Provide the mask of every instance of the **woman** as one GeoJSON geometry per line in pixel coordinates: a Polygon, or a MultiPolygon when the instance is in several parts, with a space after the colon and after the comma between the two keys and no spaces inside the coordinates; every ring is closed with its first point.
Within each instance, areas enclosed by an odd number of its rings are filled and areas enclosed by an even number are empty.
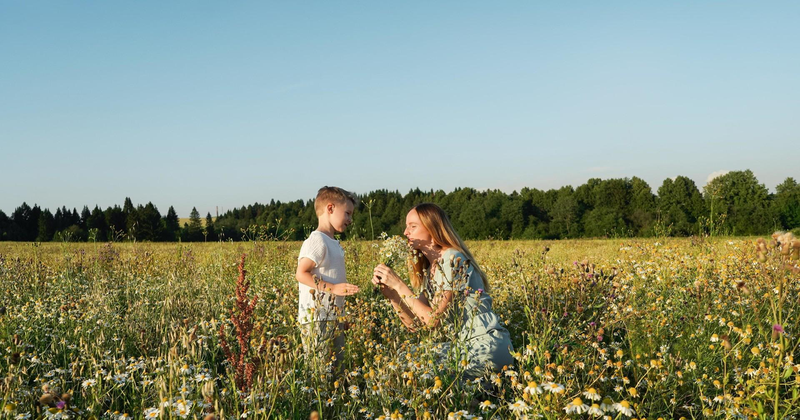
{"type": "Polygon", "coordinates": [[[441,347],[444,352],[451,352],[455,349],[466,355],[467,364],[464,374],[465,378],[475,378],[482,375],[487,367],[494,371],[500,371],[504,366],[513,364],[513,349],[509,334],[493,311],[488,282],[485,275],[464,243],[453,228],[445,212],[436,204],[424,203],[416,206],[407,214],[404,234],[408,239],[411,247],[421,253],[409,273],[411,284],[422,292],[418,295],[390,268],[382,264],[375,267],[372,282],[380,287],[384,296],[390,300],[406,327],[415,331],[419,325],[432,329],[441,330],[451,327],[457,329],[456,343],[451,342],[441,347]]]}

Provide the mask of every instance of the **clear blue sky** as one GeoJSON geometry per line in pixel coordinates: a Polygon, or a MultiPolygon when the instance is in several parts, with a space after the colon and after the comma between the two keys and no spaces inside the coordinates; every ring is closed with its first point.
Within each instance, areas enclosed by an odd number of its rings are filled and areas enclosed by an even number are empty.
{"type": "Polygon", "coordinates": [[[414,187],[450,191],[457,186],[510,191],[526,186],[544,189],[585,183],[586,179],[641,176],[656,191],[665,178],[684,174],[703,186],[710,173],[750,168],[771,190],[788,176],[800,178],[800,48],[800,2],[714,1],[458,2],[293,1],[289,2],[121,1],[74,2],[1,0],[0,5],[0,208],[8,214],[23,201],[49,208],[121,204],[127,195],[136,203],[154,202],[163,214],[171,204],[185,218],[194,205],[201,213],[259,202],[311,198],[321,185],[336,185],[361,193],[381,188],[405,192],[414,187]]]}

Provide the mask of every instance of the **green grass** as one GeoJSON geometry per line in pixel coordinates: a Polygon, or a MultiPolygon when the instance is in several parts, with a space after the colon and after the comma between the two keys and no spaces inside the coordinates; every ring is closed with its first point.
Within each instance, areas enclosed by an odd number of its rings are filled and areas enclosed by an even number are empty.
{"type": "MultiPolygon", "coordinates": [[[[7,418],[30,413],[32,419],[68,413],[75,418],[143,418],[147,409],[160,410],[160,418],[184,418],[177,410],[186,408],[187,418],[202,418],[211,413],[223,418],[307,418],[315,410],[324,418],[358,418],[400,415],[407,418],[443,418],[473,415],[488,419],[540,414],[545,418],[586,417],[564,411],[577,398],[592,403],[583,393],[590,388],[616,402],[627,401],[638,417],[669,418],[785,417],[798,415],[798,276],[777,249],[770,248],[765,262],[757,262],[754,238],[531,241],[479,241],[468,243],[491,282],[495,309],[512,332],[518,362],[499,375],[487,374],[483,383],[498,382],[493,388],[460,380],[458,363],[439,365],[423,350],[434,334],[406,332],[384,300],[373,294],[369,280],[378,255],[371,242],[344,242],[348,280],[362,286],[362,292],[347,300],[347,348],[340,372],[326,376],[314,375],[303,357],[297,324],[297,283],[293,276],[300,242],[47,244],[0,243],[0,287],[4,312],[0,317],[0,394],[7,418]],[[253,350],[246,357],[257,365],[250,395],[239,395],[219,340],[220,325],[225,325],[227,339],[234,342],[228,311],[233,307],[238,259],[245,253],[251,297],[257,295],[253,349],[264,343],[262,354],[253,350]],[[39,399],[48,394],[67,403],[63,409],[43,405],[39,399]],[[562,393],[532,392],[549,383],[561,385],[562,393]],[[780,324],[787,334],[773,334],[773,324],[780,324]],[[483,411],[478,404],[486,401],[493,408],[483,411]]],[[[628,418],[612,410],[611,418],[628,418]]]]}

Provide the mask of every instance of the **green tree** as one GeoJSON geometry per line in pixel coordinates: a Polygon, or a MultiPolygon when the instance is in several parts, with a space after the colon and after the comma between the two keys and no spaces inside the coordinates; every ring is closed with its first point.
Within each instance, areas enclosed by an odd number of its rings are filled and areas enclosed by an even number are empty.
{"type": "Polygon", "coordinates": [[[7,215],[0,209],[0,241],[9,240],[8,233],[11,221],[7,215]]]}
{"type": "Polygon", "coordinates": [[[652,232],[652,225],[655,219],[656,203],[656,197],[652,192],[651,187],[643,179],[636,177],[630,178],[630,200],[628,208],[627,217],[630,221],[633,232],[636,236],[649,236],[652,232]]]}
{"type": "Polygon", "coordinates": [[[216,241],[217,238],[215,230],[214,222],[210,212],[208,212],[206,218],[205,231],[205,235],[204,239],[207,241],[216,241]]]}
{"type": "Polygon", "coordinates": [[[624,235],[626,231],[626,224],[622,214],[611,207],[606,206],[602,206],[591,210],[584,217],[584,229],[587,236],[594,237],[604,237],[610,235],[617,234],[624,235]]]}
{"type": "Polygon", "coordinates": [[[550,190],[546,192],[541,190],[536,189],[524,188],[520,191],[520,195],[523,201],[523,209],[525,220],[525,229],[523,237],[529,239],[554,238],[560,237],[561,232],[557,226],[552,225],[552,213],[555,203],[562,194],[572,195],[574,191],[570,186],[557,190],[550,190]]]}
{"type": "Polygon", "coordinates": [[[97,234],[96,239],[98,241],[105,241],[108,236],[108,226],[106,222],[106,218],[104,212],[96,205],[92,211],[87,221],[87,228],[96,230],[97,234]]]}
{"type": "Polygon", "coordinates": [[[166,215],[163,222],[164,227],[163,232],[163,239],[167,241],[176,241],[178,237],[180,230],[180,225],[178,216],[175,211],[173,206],[170,206],[166,215]]]}
{"type": "Polygon", "coordinates": [[[48,210],[50,209],[45,209],[41,214],[39,220],[38,235],[35,241],[42,242],[48,242],[52,240],[55,232],[55,220],[53,214],[48,210]]]}
{"type": "Polygon", "coordinates": [[[524,237],[526,225],[525,216],[526,212],[525,207],[526,202],[523,199],[521,195],[514,191],[509,197],[502,202],[499,219],[504,226],[504,230],[508,233],[507,238],[520,239],[524,237]]]}
{"type": "Polygon", "coordinates": [[[672,235],[685,236],[697,233],[697,219],[706,214],[706,205],[701,194],[694,181],[684,176],[678,176],[673,180],[669,178],[665,179],[658,191],[657,209],[661,224],[665,227],[671,227],[672,235]]]}
{"type": "Polygon", "coordinates": [[[89,208],[85,205],[82,210],[81,213],[80,221],[79,225],[82,229],[87,230],[88,226],[88,221],[91,215],[89,208]]]}
{"type": "Polygon", "coordinates": [[[791,176],[782,183],[776,187],[776,193],[774,197],[774,213],[778,216],[781,225],[783,229],[794,229],[800,227],[800,186],[791,176]]]}
{"type": "Polygon", "coordinates": [[[35,204],[32,208],[24,202],[22,205],[15,209],[11,216],[12,223],[11,230],[11,240],[22,241],[35,241],[39,232],[39,218],[41,214],[41,209],[35,204]]]}
{"type": "Polygon", "coordinates": [[[189,223],[187,229],[187,240],[195,242],[203,240],[202,231],[202,220],[199,213],[194,206],[190,214],[190,218],[189,223]]]}
{"type": "Polygon", "coordinates": [[[125,224],[124,228],[126,233],[131,236],[136,237],[136,232],[139,221],[139,216],[137,208],[133,206],[133,204],[130,198],[126,197],[123,207],[123,212],[125,215],[125,224]]]}
{"type": "Polygon", "coordinates": [[[161,230],[162,226],[161,221],[161,216],[157,208],[152,202],[148,202],[144,207],[140,206],[137,210],[139,224],[136,231],[137,240],[146,241],[156,241],[160,239],[163,234],[161,230]]]}
{"type": "Polygon", "coordinates": [[[559,238],[566,238],[573,237],[573,234],[576,229],[576,223],[578,220],[578,204],[572,194],[566,193],[561,193],[555,203],[551,212],[551,231],[559,238]]]}
{"type": "Polygon", "coordinates": [[[730,234],[739,235],[755,235],[769,233],[773,226],[773,218],[771,212],[770,193],[764,185],[759,183],[752,171],[746,170],[744,171],[733,171],[713,179],[704,188],[705,198],[711,210],[711,217],[717,222],[722,214],[726,215],[723,228],[730,234]]]}
{"type": "Polygon", "coordinates": [[[126,226],[126,216],[123,210],[118,204],[113,207],[108,207],[104,212],[106,223],[108,229],[107,240],[115,240],[118,238],[112,238],[111,235],[115,235],[119,232],[125,232],[126,226]]]}
{"type": "Polygon", "coordinates": [[[584,196],[583,201],[586,207],[582,220],[585,234],[594,237],[610,235],[629,235],[629,223],[626,217],[628,213],[628,204],[631,198],[631,190],[630,181],[626,179],[610,179],[608,180],[590,180],[585,190],[583,185],[576,190],[576,195],[580,193],[584,196]],[[591,203],[591,209],[588,208],[591,203]]]}

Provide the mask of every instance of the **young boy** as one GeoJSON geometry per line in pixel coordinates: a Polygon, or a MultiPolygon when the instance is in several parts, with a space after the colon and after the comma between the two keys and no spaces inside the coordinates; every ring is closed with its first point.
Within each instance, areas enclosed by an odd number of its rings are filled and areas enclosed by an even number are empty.
{"type": "Polygon", "coordinates": [[[340,188],[326,186],[319,190],[314,204],[319,226],[304,242],[299,253],[296,277],[299,284],[299,303],[298,320],[301,325],[301,334],[307,360],[325,363],[330,360],[332,351],[337,363],[341,360],[344,343],[344,337],[337,319],[342,313],[344,305],[344,297],[358,293],[358,286],[346,283],[344,252],[338,241],[334,238],[334,234],[343,232],[352,222],[352,216],[356,200],[353,194],[340,188]]]}

